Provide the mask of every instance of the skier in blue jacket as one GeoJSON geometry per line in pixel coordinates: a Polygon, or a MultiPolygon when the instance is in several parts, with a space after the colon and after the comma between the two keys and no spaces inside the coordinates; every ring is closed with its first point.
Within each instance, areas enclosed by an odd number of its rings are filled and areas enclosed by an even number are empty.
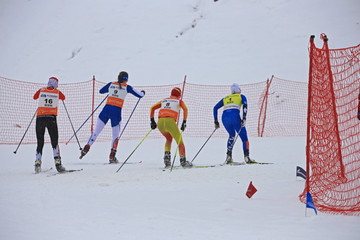
{"type": "Polygon", "coordinates": [[[109,119],[111,120],[112,132],[113,137],[109,159],[109,163],[119,163],[115,156],[116,154],[119,137],[121,120],[121,114],[124,101],[127,94],[129,93],[133,95],[138,98],[144,97],[145,91],[143,90],[140,92],[136,90],[131,86],[127,84],[128,80],[128,73],[123,71],[118,75],[118,81],[114,82],[110,82],[100,89],[99,94],[109,93],[106,104],[103,109],[99,115],[94,131],[91,135],[87,143],[83,149],[82,148],[80,159],[82,159],[88,152],[91,146],[95,141],[98,136],[101,132],[109,119]]]}
{"type": "Polygon", "coordinates": [[[238,84],[234,83],[231,87],[231,93],[233,94],[227,96],[222,99],[214,106],[213,110],[215,129],[220,127],[218,120],[218,109],[224,106],[224,110],[222,116],[222,121],[225,128],[229,134],[229,137],[227,143],[227,151],[226,164],[233,164],[232,153],[236,133],[238,132],[243,144],[244,158],[245,162],[249,164],[256,162],[249,158],[249,143],[246,129],[245,125],[246,121],[247,107],[247,100],[245,96],[241,94],[241,90],[238,84]],[[240,114],[241,106],[243,109],[242,119],[240,114]]]}

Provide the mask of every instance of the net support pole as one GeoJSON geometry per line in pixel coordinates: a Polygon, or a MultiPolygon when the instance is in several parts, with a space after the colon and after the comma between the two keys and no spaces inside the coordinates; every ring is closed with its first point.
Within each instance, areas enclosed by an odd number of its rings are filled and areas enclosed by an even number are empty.
{"type": "MultiPolygon", "coordinates": [[[[93,75],[93,79],[92,84],[93,82],[93,87],[92,102],[92,112],[94,112],[94,105],[95,89],[95,75],[93,75]]],[[[94,117],[92,114],[91,125],[91,134],[93,133],[94,123],[94,117]]]]}
{"type": "Polygon", "coordinates": [[[306,192],[309,192],[310,188],[310,176],[309,178],[310,172],[310,144],[310,139],[311,129],[310,124],[311,124],[310,120],[311,112],[311,107],[312,87],[312,78],[313,62],[313,58],[314,40],[315,36],[311,34],[310,40],[310,44],[309,63],[309,72],[308,93],[308,102],[307,121],[307,125],[306,146],[306,192]]]}
{"type": "Polygon", "coordinates": [[[266,85],[266,89],[263,98],[259,115],[258,122],[258,137],[263,137],[264,130],[265,128],[266,118],[267,106],[269,93],[269,89],[273,79],[274,75],[272,75],[271,80],[267,79],[266,85]]]}
{"type": "MultiPolygon", "coordinates": [[[[183,98],[184,90],[186,82],[186,77],[187,77],[185,74],[184,78],[182,90],[180,100],[184,99],[183,98]]],[[[180,115],[180,110],[179,108],[179,112],[176,123],[177,123],[178,126],[180,115]]]]}
{"type": "Polygon", "coordinates": [[[324,40],[324,45],[326,56],[327,65],[329,73],[330,87],[331,92],[332,100],[333,111],[335,116],[335,132],[337,140],[338,149],[340,163],[341,173],[342,177],[345,178],[344,167],[342,159],[341,142],[339,131],[338,120],[338,115],[336,109],[335,95],[333,86],[334,82],[333,76],[331,68],[330,59],[330,55],[328,45],[328,39],[326,35],[324,34],[322,34],[323,42],[324,40]]]}

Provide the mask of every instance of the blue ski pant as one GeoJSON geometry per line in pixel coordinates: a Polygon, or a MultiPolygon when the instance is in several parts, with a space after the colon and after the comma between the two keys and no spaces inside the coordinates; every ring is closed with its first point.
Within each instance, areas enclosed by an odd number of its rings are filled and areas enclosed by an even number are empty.
{"type": "Polygon", "coordinates": [[[227,151],[232,151],[236,134],[236,133],[240,131],[239,135],[242,141],[243,145],[243,150],[245,155],[248,155],[249,151],[249,143],[246,128],[245,126],[241,128],[241,118],[238,110],[232,109],[228,109],[230,110],[225,110],[222,115],[222,121],[225,128],[229,134],[229,136],[227,144],[227,151]]]}

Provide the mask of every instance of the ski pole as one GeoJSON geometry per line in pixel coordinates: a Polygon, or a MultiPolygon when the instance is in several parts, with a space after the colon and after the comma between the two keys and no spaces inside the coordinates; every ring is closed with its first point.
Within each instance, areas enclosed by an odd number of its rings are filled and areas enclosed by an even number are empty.
{"type": "Polygon", "coordinates": [[[236,133],[236,136],[232,145],[232,148],[234,146],[236,141],[240,134],[240,132],[242,128],[242,126],[239,131],[239,132],[236,133]]]}
{"type": "Polygon", "coordinates": [[[205,142],[195,156],[195,157],[192,159],[191,164],[197,156],[206,144],[215,132],[217,129],[216,127],[214,130],[205,142]]]}
{"type": "Polygon", "coordinates": [[[81,151],[82,149],[81,147],[77,136],[73,125],[67,109],[65,104],[63,100],[62,99],[63,104],[69,120],[75,136],[80,149],[81,151]]]}
{"type": "Polygon", "coordinates": [[[183,131],[180,132],[180,137],[176,150],[173,160],[170,171],[171,172],[173,168],[175,160],[179,147],[180,143],[182,139],[182,135],[183,131]]]}
{"type": "Polygon", "coordinates": [[[241,126],[239,130],[239,133],[238,131],[235,139],[233,143],[233,145],[234,145],[237,139],[240,135],[240,133],[242,129],[244,126],[241,126]]]}
{"type": "Polygon", "coordinates": [[[14,154],[16,154],[18,149],[20,146],[29,128],[37,112],[37,108],[27,128],[17,147],[15,151],[14,150],[14,154]]]}
{"type": "Polygon", "coordinates": [[[134,112],[141,98],[139,98],[135,106],[128,119],[121,133],[118,138],[118,141],[120,139],[126,127],[134,112]]]}
{"type": "Polygon", "coordinates": [[[151,128],[149,131],[145,136],[136,147],[126,159],[119,168],[116,172],[117,173],[123,166],[128,160],[137,149],[146,138],[150,133],[152,130],[151,128]]]}
{"type": "Polygon", "coordinates": [[[109,95],[107,95],[96,108],[84,122],[78,129],[74,134],[65,144],[67,145],[76,134],[83,126],[95,112],[105,100],[108,96],[109,95]]]}

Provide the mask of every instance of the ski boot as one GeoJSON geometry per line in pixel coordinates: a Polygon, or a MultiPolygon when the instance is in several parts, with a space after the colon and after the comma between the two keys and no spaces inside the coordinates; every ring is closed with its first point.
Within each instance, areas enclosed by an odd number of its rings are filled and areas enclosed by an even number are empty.
{"type": "Polygon", "coordinates": [[[62,165],[61,161],[61,157],[57,157],[53,158],[55,159],[55,164],[56,168],[59,173],[65,172],[66,170],[62,165]]]}
{"type": "Polygon", "coordinates": [[[246,163],[247,164],[253,164],[257,162],[249,157],[249,153],[245,153],[244,156],[244,160],[246,163]]]}
{"type": "Polygon", "coordinates": [[[190,168],[194,165],[190,162],[185,160],[187,159],[186,158],[185,156],[181,156],[180,159],[180,163],[183,168],[190,168]]]}
{"type": "Polygon", "coordinates": [[[82,159],[88,152],[90,148],[90,146],[91,145],[87,144],[85,146],[81,151],[81,157],[80,155],[79,159],[82,159]]]}
{"type": "Polygon", "coordinates": [[[228,164],[233,164],[234,162],[232,158],[232,151],[228,150],[227,153],[226,159],[225,163],[228,164]]]}
{"type": "Polygon", "coordinates": [[[164,156],[164,160],[165,168],[167,168],[171,167],[171,152],[169,151],[165,151],[164,156]]]}
{"type": "Polygon", "coordinates": [[[41,160],[37,159],[35,162],[35,173],[40,173],[42,169],[41,168],[41,160]]]}
{"type": "Polygon", "coordinates": [[[116,157],[115,158],[116,152],[117,150],[112,148],[111,151],[109,158],[109,162],[110,164],[114,164],[118,163],[118,161],[116,157]]]}

